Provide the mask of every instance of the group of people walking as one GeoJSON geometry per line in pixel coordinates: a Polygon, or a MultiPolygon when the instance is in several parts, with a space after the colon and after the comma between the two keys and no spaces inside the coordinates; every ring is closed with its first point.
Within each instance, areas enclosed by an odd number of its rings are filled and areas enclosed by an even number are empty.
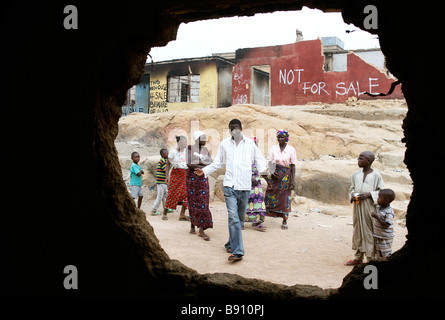
{"type": "Polygon", "coordinates": [[[199,236],[208,241],[210,237],[204,231],[213,227],[212,215],[209,206],[209,175],[225,165],[225,171],[223,187],[228,214],[229,226],[229,240],[225,245],[227,252],[231,253],[229,260],[241,260],[244,253],[241,231],[244,227],[244,222],[251,222],[255,229],[262,231],[267,230],[263,224],[266,216],[281,217],[283,220],[282,229],[287,229],[288,216],[291,211],[291,192],[295,186],[295,165],[297,160],[295,148],[287,144],[290,134],[284,130],[277,131],[278,144],[270,149],[268,164],[258,148],[256,137],[249,138],[242,134],[242,125],[240,120],[234,119],[229,122],[230,137],[223,140],[220,144],[216,155],[213,160],[206,146],[207,137],[203,131],[197,131],[193,133],[194,144],[187,145],[187,138],[183,136],[176,136],[177,147],[167,153],[166,149],[161,149],[161,159],[158,164],[156,173],[157,177],[158,195],[152,210],[153,215],[160,214],[157,210],[162,201],[164,208],[162,219],[167,220],[169,211],[176,210],[177,206],[181,205],[179,220],[190,221],[191,227],[189,232],[195,234],[197,227],[199,236]],[[267,187],[264,193],[261,182],[262,177],[267,183],[267,187]],[[188,208],[189,218],[184,214],[188,208]]]}
{"type": "MultiPolygon", "coordinates": [[[[197,131],[193,133],[194,144],[188,145],[186,136],[176,136],[177,147],[171,150],[161,149],[161,157],[156,171],[158,194],[152,210],[152,215],[160,214],[157,210],[162,201],[164,208],[162,219],[167,221],[169,212],[181,205],[179,220],[191,222],[190,233],[195,234],[198,227],[198,235],[206,241],[211,239],[204,231],[213,227],[212,215],[209,206],[209,174],[225,166],[223,188],[228,217],[229,240],[224,246],[230,255],[228,261],[240,261],[244,255],[242,232],[245,222],[251,222],[255,230],[266,231],[264,224],[266,216],[283,218],[281,229],[288,230],[288,217],[291,210],[291,193],[295,186],[295,166],[297,162],[296,150],[288,144],[290,134],[285,130],[279,130],[276,135],[278,143],[270,148],[267,163],[257,146],[256,137],[249,138],[242,134],[242,125],[240,120],[232,119],[229,123],[230,136],[220,143],[216,156],[213,160],[209,151],[205,146],[207,138],[203,131],[197,131]],[[265,179],[267,187],[264,193],[261,184],[261,178],[265,179]],[[184,215],[188,208],[189,216],[184,215]]],[[[365,255],[369,261],[378,250],[382,256],[387,256],[391,253],[393,212],[389,205],[394,198],[394,192],[389,189],[383,189],[383,181],[379,173],[370,167],[374,158],[373,153],[365,152],[359,156],[358,166],[365,168],[353,174],[349,199],[355,202],[353,220],[354,227],[353,238],[353,247],[356,251],[355,259],[347,261],[346,265],[354,265],[362,262],[365,255]],[[382,231],[377,236],[374,232],[372,217],[382,231]],[[385,212],[376,211],[377,202],[385,212]]],[[[142,196],[139,188],[132,189],[133,199],[139,194],[138,206],[140,207],[142,196]]],[[[134,164],[137,168],[138,155],[133,159],[134,164]]],[[[139,166],[139,172],[135,176],[140,176],[142,171],[139,166]]]]}

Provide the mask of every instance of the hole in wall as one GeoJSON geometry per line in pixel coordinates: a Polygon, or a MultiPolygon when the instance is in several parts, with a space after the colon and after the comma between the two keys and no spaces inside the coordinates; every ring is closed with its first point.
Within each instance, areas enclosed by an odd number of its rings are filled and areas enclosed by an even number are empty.
{"type": "MultiPolygon", "coordinates": [[[[160,147],[175,147],[174,134],[185,134],[190,139],[194,130],[202,129],[215,133],[211,138],[213,155],[216,155],[217,142],[224,137],[224,129],[230,119],[228,113],[215,115],[224,121],[209,122],[211,107],[189,108],[185,111],[178,105],[174,108],[168,104],[168,83],[164,84],[151,76],[150,81],[149,106],[167,110],[160,113],[152,130],[146,130],[153,124],[149,117],[143,122],[143,114],[121,119],[121,127],[131,128],[133,132],[121,132],[116,141],[124,177],[128,181],[131,150],[140,152],[146,171],[144,197],[142,207],[162,246],[172,259],[176,259],[201,273],[226,272],[288,285],[301,284],[317,285],[323,288],[337,288],[351,268],[343,266],[343,262],[353,257],[351,246],[352,230],[352,206],[334,199],[324,202],[323,193],[330,189],[320,190],[320,186],[331,184],[341,181],[343,186],[350,177],[333,174],[325,180],[327,174],[344,170],[351,173],[357,169],[354,158],[361,151],[372,148],[379,157],[375,164],[376,168],[384,172],[388,183],[398,189],[400,218],[402,226],[408,197],[411,192],[409,174],[402,162],[405,149],[400,140],[403,136],[401,125],[406,107],[403,101],[391,101],[384,104],[373,100],[362,102],[353,101],[343,106],[314,102],[303,107],[285,106],[274,109],[272,118],[261,112],[258,107],[234,107],[228,110],[230,115],[244,117],[245,131],[253,135],[263,135],[261,150],[266,156],[271,145],[276,143],[273,130],[266,125],[267,120],[277,119],[281,120],[280,127],[299,125],[291,138],[295,143],[299,164],[297,168],[298,186],[289,220],[289,230],[285,231],[280,229],[281,219],[266,218],[267,232],[259,232],[247,224],[243,234],[247,257],[239,264],[229,264],[224,247],[228,237],[227,213],[223,199],[216,194],[217,183],[221,183],[221,174],[213,177],[213,200],[210,205],[215,226],[207,232],[211,239],[208,243],[195,235],[189,234],[190,226],[188,222],[178,221],[180,207],[169,215],[169,221],[162,221],[160,216],[150,216],[156,188],[153,174],[158,160],[160,147]],[[351,149],[332,153],[328,145],[340,147],[343,143],[351,149]],[[137,117],[144,126],[139,131],[131,126],[131,120],[137,117]],[[398,110],[391,120],[383,114],[389,109],[398,110]],[[368,136],[370,131],[374,131],[370,144],[362,143],[368,136]],[[302,152],[311,142],[313,145],[310,152],[302,152]],[[357,125],[367,130],[356,130],[357,125]],[[257,120],[255,116],[261,116],[264,120],[257,120]],[[385,136],[385,141],[377,136],[385,136]]],[[[294,19],[294,27],[285,31],[292,33],[293,39],[247,45],[245,40],[235,44],[235,49],[250,47],[276,46],[297,41],[296,28],[300,28],[298,19],[294,19]]],[[[178,49],[182,56],[165,56],[165,60],[178,59],[190,59],[228,51],[210,46],[210,52],[201,54],[194,51],[188,54],[178,49]]],[[[403,245],[406,230],[399,224],[396,231],[398,239],[394,246],[395,251],[403,245]]],[[[186,76],[181,73],[193,74],[195,69],[186,62],[186,69],[172,76],[186,76]]],[[[198,44],[209,44],[196,30],[192,32],[198,44]]],[[[362,90],[346,83],[336,91],[342,93],[346,90],[362,90]]],[[[287,84],[296,81],[296,71],[292,76],[287,72],[284,78],[287,84]]],[[[160,61],[154,48],[150,53],[155,64],[160,61]]],[[[344,25],[339,35],[349,45],[344,25]]],[[[329,25],[330,13],[322,13],[324,24],[329,25]]],[[[252,24],[247,17],[241,17],[246,21],[245,28],[250,32],[252,24]]],[[[268,23],[270,34],[281,33],[272,28],[273,23],[268,23]]],[[[303,41],[312,39],[303,29],[303,41]]],[[[251,69],[266,72],[260,68],[268,64],[261,64],[251,69]]],[[[349,34],[355,36],[364,31],[359,30],[349,34]]],[[[181,30],[180,26],[177,43],[181,41],[181,30]]],[[[204,31],[199,21],[196,28],[204,31]]],[[[185,99],[190,90],[183,90],[185,99]]],[[[205,96],[201,94],[197,99],[202,101],[205,96]]],[[[265,33],[259,32],[264,41],[265,33]]],[[[312,87],[305,87],[308,94],[312,87]]],[[[254,83],[242,83],[239,85],[250,85],[254,83]]],[[[332,35],[320,33],[316,36],[332,35]]],[[[228,31],[222,28],[223,35],[228,31]]],[[[267,74],[271,74],[270,65],[267,74]]],[[[195,44],[188,44],[193,49],[195,44]]],[[[332,69],[341,72],[345,70],[332,69]]],[[[293,14],[288,12],[279,14],[293,14]]]]}

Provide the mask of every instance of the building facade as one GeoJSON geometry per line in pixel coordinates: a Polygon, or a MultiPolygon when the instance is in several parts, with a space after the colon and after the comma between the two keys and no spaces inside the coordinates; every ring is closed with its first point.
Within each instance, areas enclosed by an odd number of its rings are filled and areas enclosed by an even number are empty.
{"type": "MultiPolygon", "coordinates": [[[[366,99],[370,98],[365,92],[376,94],[388,91],[392,83],[396,80],[389,75],[384,66],[384,57],[380,50],[359,50],[355,52],[343,50],[340,42],[324,47],[321,39],[316,40],[302,41],[285,45],[243,49],[236,50],[236,64],[233,71],[232,94],[232,104],[243,104],[248,103],[274,106],[283,105],[300,105],[312,102],[333,103],[345,102],[349,97],[354,96],[361,99],[366,99]]],[[[403,94],[398,86],[393,93],[386,98],[398,98],[403,99],[403,94]]]]}
{"type": "Polygon", "coordinates": [[[172,111],[185,109],[225,107],[231,106],[232,67],[236,64],[232,61],[218,56],[213,56],[209,57],[173,60],[150,64],[146,64],[144,77],[148,77],[149,91],[145,96],[148,97],[148,113],[155,113],[172,111]]]}
{"type": "MultiPolygon", "coordinates": [[[[302,41],[302,37],[297,38],[297,42],[284,45],[239,49],[234,53],[217,54],[208,57],[173,60],[146,64],[143,79],[136,87],[135,96],[134,111],[149,113],[154,113],[197,108],[216,108],[239,104],[257,104],[266,106],[299,105],[312,102],[331,103],[342,103],[352,96],[362,99],[369,99],[365,92],[374,94],[387,92],[395,80],[385,67],[385,59],[380,49],[345,51],[343,42],[336,37],[327,37],[315,40],[302,41]]],[[[400,87],[396,88],[390,96],[377,98],[404,99],[400,87]]]]}

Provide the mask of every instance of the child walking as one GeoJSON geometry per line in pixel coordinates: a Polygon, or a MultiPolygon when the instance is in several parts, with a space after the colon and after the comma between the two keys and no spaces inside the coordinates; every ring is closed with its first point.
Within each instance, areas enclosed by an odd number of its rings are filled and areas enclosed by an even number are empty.
{"type": "Polygon", "coordinates": [[[168,187],[166,180],[166,166],[168,155],[168,150],[164,148],[160,150],[161,158],[157,165],[156,172],[156,177],[157,197],[153,205],[152,211],[152,215],[161,215],[157,210],[161,202],[162,202],[164,210],[165,208],[165,202],[167,197],[168,187]]]}
{"type": "Polygon", "coordinates": [[[354,202],[353,209],[353,230],[352,249],[356,251],[354,259],[344,263],[348,266],[362,264],[365,255],[368,262],[374,259],[375,254],[374,237],[373,238],[374,230],[371,213],[377,210],[377,201],[379,190],[384,189],[384,184],[382,176],[378,171],[370,168],[375,158],[374,154],[370,151],[365,151],[359,154],[358,165],[362,169],[353,173],[351,180],[351,184],[349,192],[350,201],[354,202]]]}
{"type": "Polygon", "coordinates": [[[142,200],[143,196],[142,189],[142,174],[144,174],[144,172],[138,164],[140,160],[140,156],[138,152],[132,152],[131,154],[131,158],[133,162],[130,169],[130,187],[132,198],[134,199],[138,198],[137,207],[141,209],[142,200]]]}
{"type": "Polygon", "coordinates": [[[378,211],[371,212],[371,215],[374,219],[374,235],[376,250],[377,259],[381,260],[386,258],[392,254],[392,244],[394,236],[393,224],[394,218],[394,212],[390,205],[390,204],[395,198],[395,194],[393,190],[389,189],[383,189],[379,191],[377,202],[378,204],[378,211]]]}

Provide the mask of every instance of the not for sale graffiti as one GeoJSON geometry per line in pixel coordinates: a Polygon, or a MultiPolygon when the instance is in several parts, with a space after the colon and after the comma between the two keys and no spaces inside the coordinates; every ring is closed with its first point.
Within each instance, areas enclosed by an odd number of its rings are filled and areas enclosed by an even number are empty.
{"type": "Polygon", "coordinates": [[[305,95],[319,95],[317,96],[325,95],[338,97],[339,96],[347,96],[351,95],[358,96],[365,94],[365,92],[374,93],[379,84],[378,85],[379,78],[369,77],[367,79],[367,83],[361,86],[359,80],[342,81],[334,83],[327,83],[324,81],[316,81],[314,82],[304,81],[304,69],[299,68],[295,69],[279,69],[279,84],[283,85],[296,87],[298,93],[305,95]]]}

